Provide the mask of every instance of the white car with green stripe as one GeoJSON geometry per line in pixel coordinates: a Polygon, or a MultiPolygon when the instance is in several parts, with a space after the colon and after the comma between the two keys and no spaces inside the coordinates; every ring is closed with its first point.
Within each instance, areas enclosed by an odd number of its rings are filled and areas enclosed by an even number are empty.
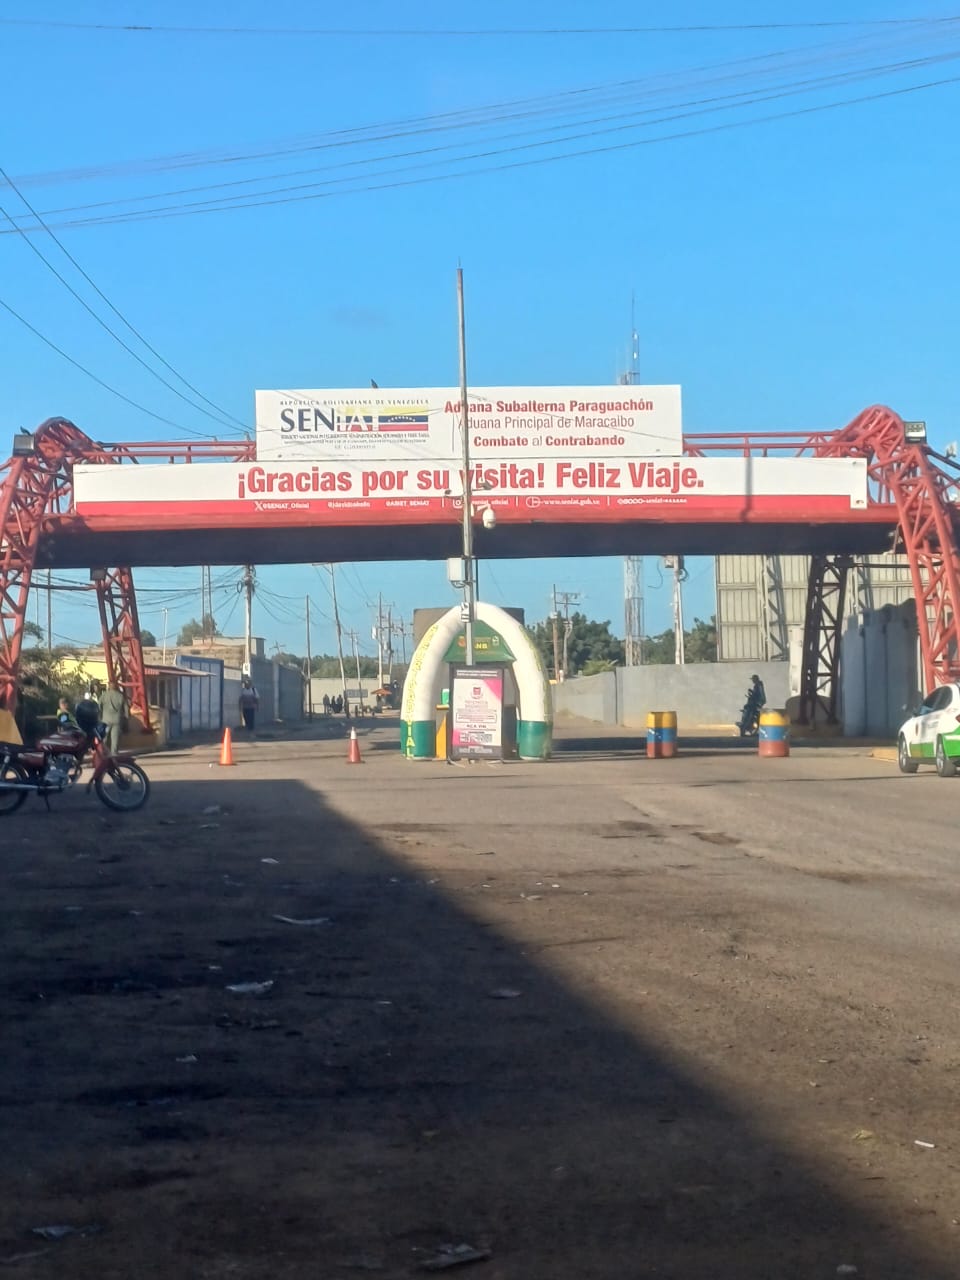
{"type": "Polygon", "coordinates": [[[898,739],[898,761],[901,772],[915,774],[921,761],[933,761],[940,777],[954,776],[960,766],[960,684],[954,683],[935,688],[923,701],[915,714],[900,727],[898,739]]]}

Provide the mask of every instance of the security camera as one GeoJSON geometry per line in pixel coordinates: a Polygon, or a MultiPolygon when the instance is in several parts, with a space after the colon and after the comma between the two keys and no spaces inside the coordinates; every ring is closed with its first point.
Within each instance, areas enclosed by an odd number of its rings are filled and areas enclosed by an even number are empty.
{"type": "Polygon", "coordinates": [[[488,530],[495,528],[497,521],[496,513],[492,507],[488,505],[484,509],[482,513],[482,523],[484,528],[488,530]]]}

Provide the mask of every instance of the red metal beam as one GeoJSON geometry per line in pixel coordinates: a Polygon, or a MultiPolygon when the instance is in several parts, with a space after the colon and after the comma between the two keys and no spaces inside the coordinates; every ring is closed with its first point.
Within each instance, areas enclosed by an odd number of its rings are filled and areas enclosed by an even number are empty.
{"type": "MultiPolygon", "coordinates": [[[[903,421],[889,409],[879,406],[866,410],[840,432],[691,433],[684,438],[684,452],[690,456],[724,455],[767,456],[864,457],[868,463],[869,491],[867,512],[851,513],[850,522],[888,519],[899,528],[899,546],[908,556],[918,608],[924,677],[927,685],[960,677],[960,558],[957,548],[958,511],[953,497],[959,480],[947,461],[923,446],[905,441],[903,421]]],[[[0,472],[0,705],[11,706],[14,700],[27,594],[41,528],[58,529],[71,510],[70,468],[75,461],[132,464],[147,461],[184,465],[209,461],[249,461],[255,457],[254,441],[156,441],[125,443],[95,443],[64,419],[54,419],[38,428],[36,456],[10,460],[0,472]]],[[[108,669],[117,673],[136,704],[145,697],[135,600],[129,571],[116,570],[100,595],[108,669]]],[[[816,696],[836,696],[823,682],[827,665],[835,676],[838,647],[827,652],[822,638],[839,624],[826,592],[813,591],[807,621],[812,639],[805,647],[810,667],[804,677],[816,696]]]]}
{"type": "MultiPolygon", "coordinates": [[[[125,445],[105,447],[94,443],[66,419],[49,419],[34,434],[34,453],[9,460],[0,470],[0,707],[15,713],[18,700],[18,677],[28,596],[41,532],[52,521],[57,522],[69,514],[72,504],[72,467],[76,460],[115,463],[133,456],[125,445]]],[[[150,729],[143,662],[132,579],[129,570],[116,570],[108,575],[109,591],[99,592],[107,668],[125,684],[132,706],[150,729]]]]}

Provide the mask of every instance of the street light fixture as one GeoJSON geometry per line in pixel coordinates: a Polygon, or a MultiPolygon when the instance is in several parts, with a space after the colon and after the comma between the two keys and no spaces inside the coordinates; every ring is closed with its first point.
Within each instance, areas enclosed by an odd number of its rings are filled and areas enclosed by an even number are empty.
{"type": "Polygon", "coordinates": [[[35,452],[35,438],[30,432],[18,432],[13,435],[12,455],[14,458],[32,456],[35,452]]]}

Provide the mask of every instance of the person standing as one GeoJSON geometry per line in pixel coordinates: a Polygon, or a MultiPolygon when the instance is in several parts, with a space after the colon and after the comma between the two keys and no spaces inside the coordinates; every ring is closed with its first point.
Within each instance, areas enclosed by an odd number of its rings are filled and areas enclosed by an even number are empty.
{"type": "Polygon", "coordinates": [[[116,679],[111,679],[108,689],[101,695],[100,714],[106,729],[105,737],[108,754],[113,755],[120,750],[121,736],[126,724],[129,708],[127,700],[116,679]]]}
{"type": "Polygon", "coordinates": [[[259,695],[249,676],[243,676],[239,698],[239,708],[243,726],[252,734],[255,728],[256,713],[259,706],[259,695]]]}
{"type": "Polygon", "coordinates": [[[329,717],[331,709],[331,701],[328,694],[324,693],[322,701],[323,713],[325,717],[329,717]]]}

